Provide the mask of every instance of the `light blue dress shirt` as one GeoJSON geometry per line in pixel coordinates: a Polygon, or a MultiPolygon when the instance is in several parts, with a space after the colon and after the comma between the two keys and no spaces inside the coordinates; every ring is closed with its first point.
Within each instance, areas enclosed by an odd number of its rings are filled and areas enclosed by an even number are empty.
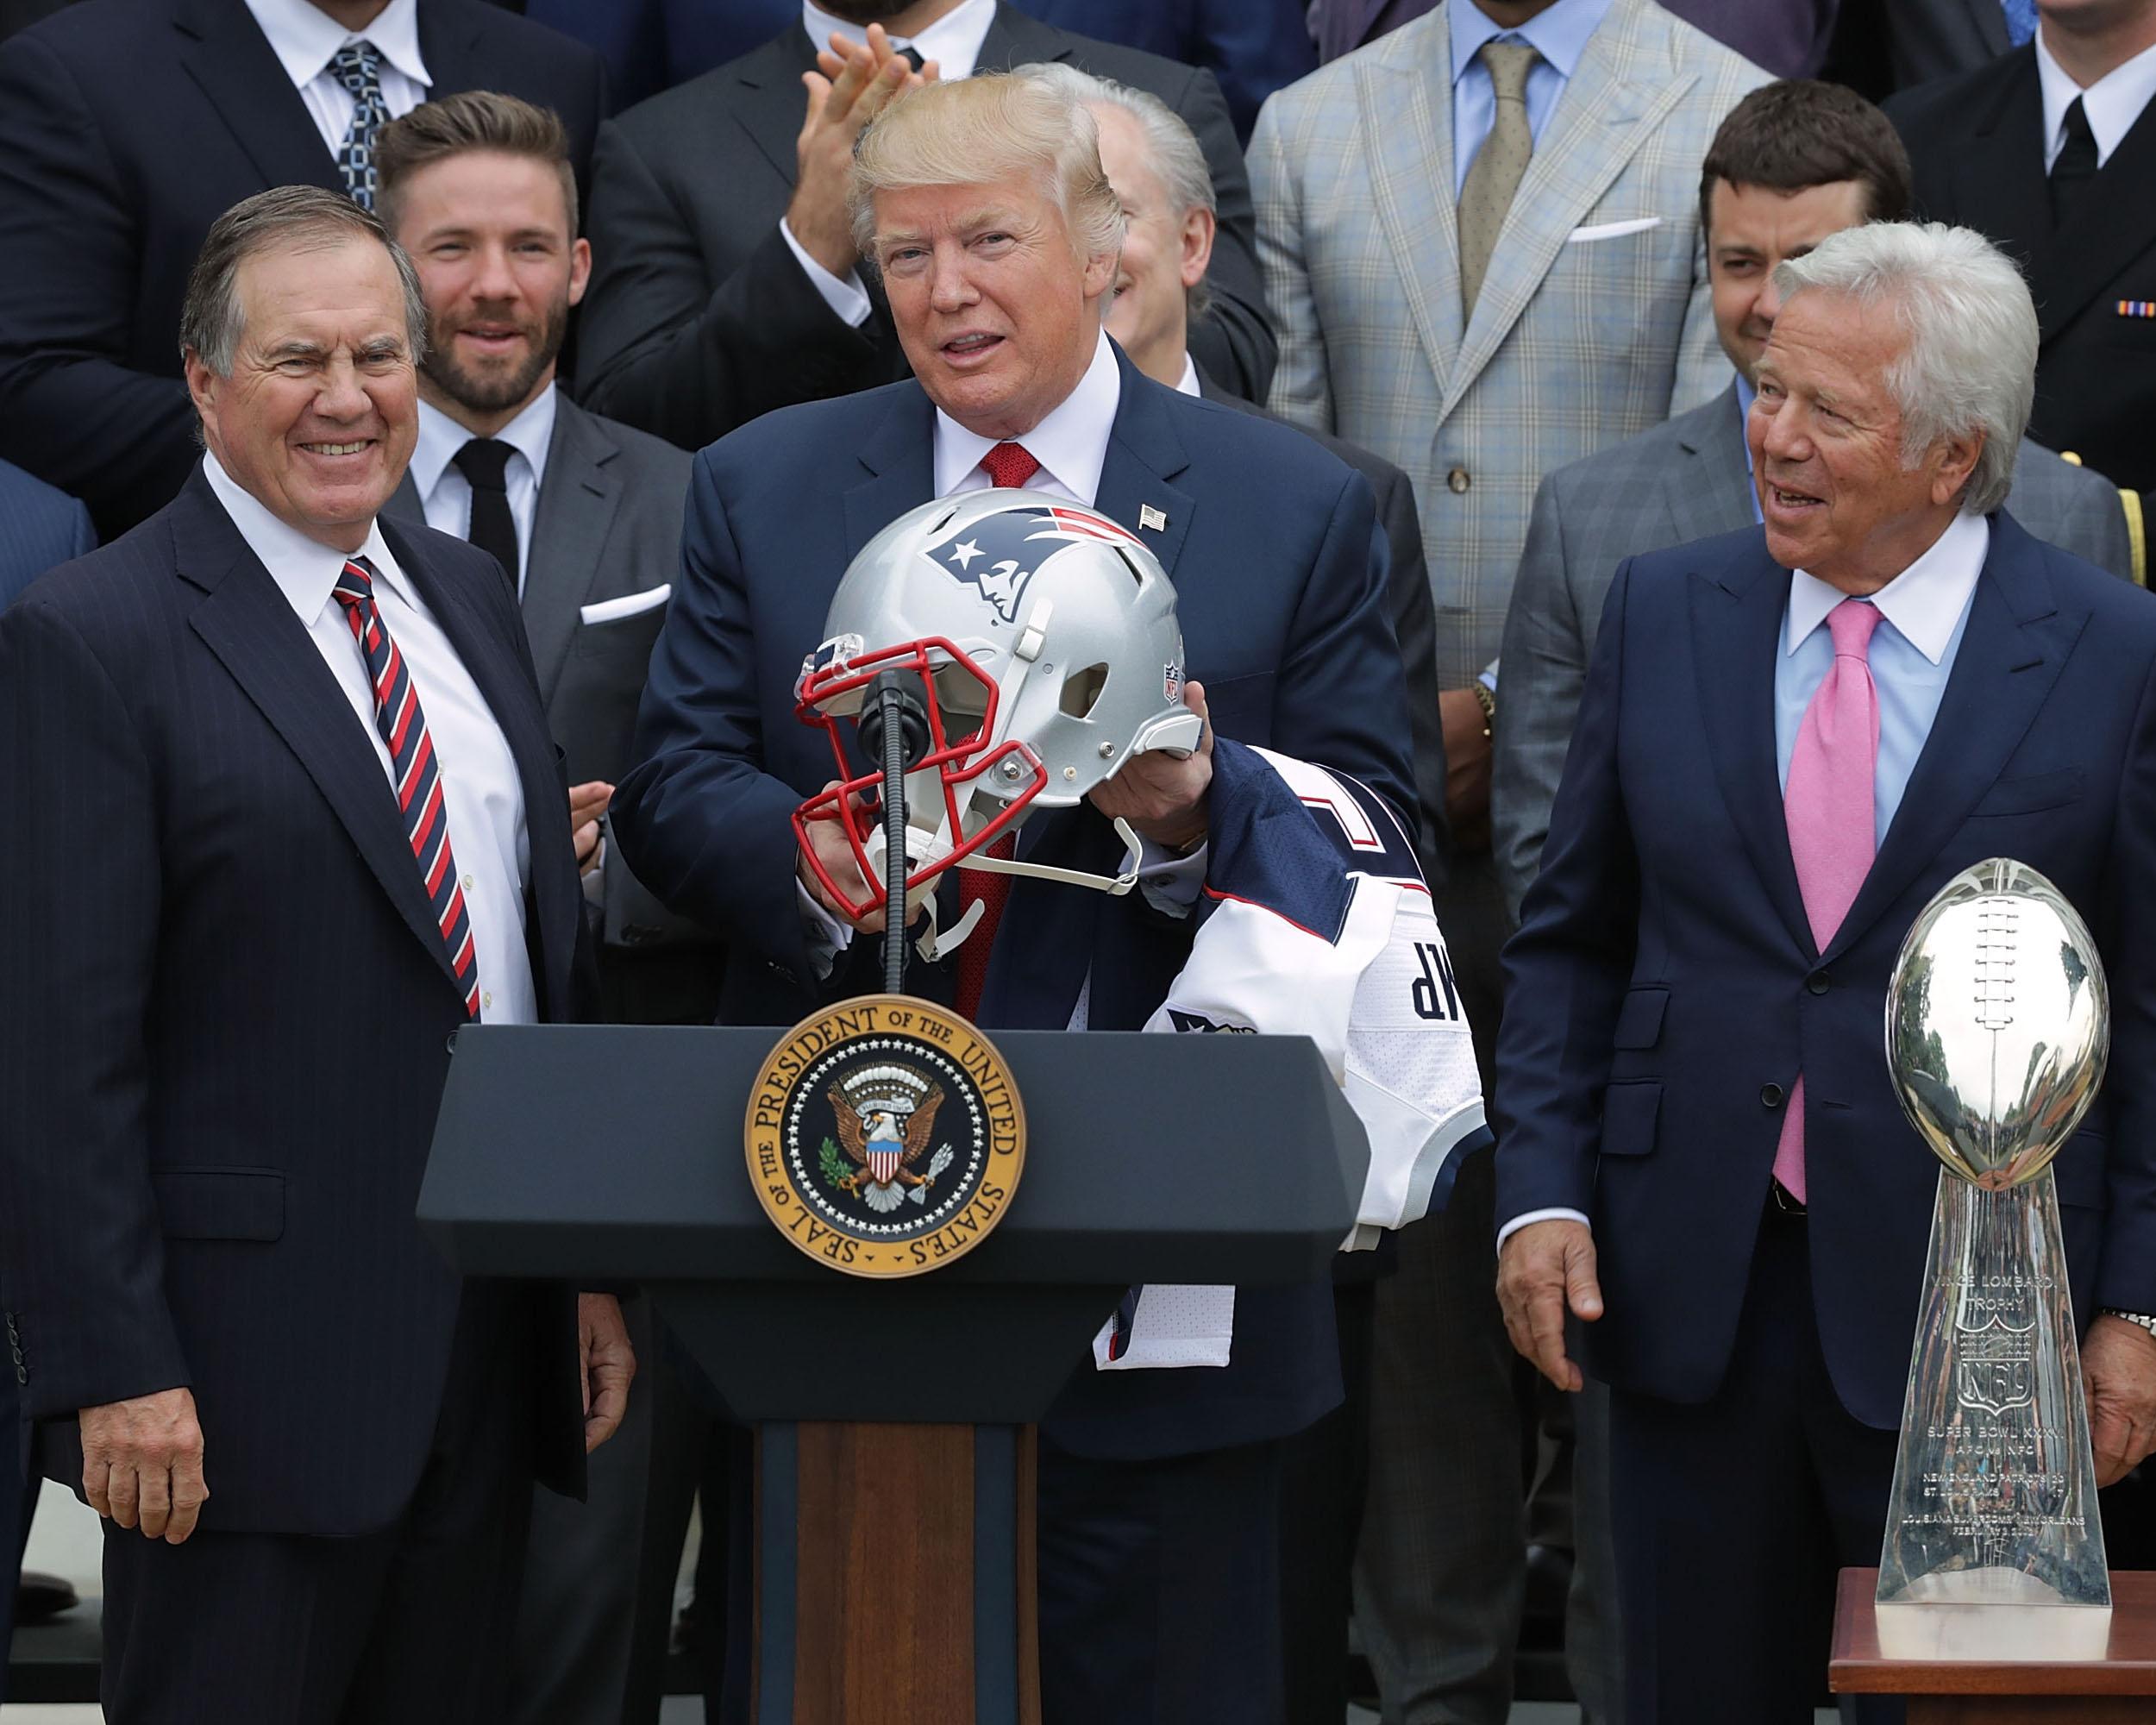
{"type": "MultiPolygon", "coordinates": [[[[1880,737],[1875,774],[1875,842],[1883,843],[1929,733],[1962,639],[1978,576],[1989,547],[1990,524],[1984,518],[1960,515],[1923,555],[1870,599],[1884,615],[1871,638],[1868,658],[1878,702],[1880,737]]],[[[1834,659],[1827,615],[1847,596],[1801,569],[1794,573],[1775,669],[1776,738],[1779,778],[1784,790],[1805,711],[1834,659]]]]}
{"type": "Polygon", "coordinates": [[[1526,99],[1532,135],[1539,147],[1557,101],[1594,32],[1609,9],[1611,0],[1559,0],[1516,29],[1502,29],[1470,0],[1452,0],[1447,9],[1451,53],[1453,135],[1456,200],[1472,162],[1494,124],[1495,101],[1490,73],[1476,57],[1484,42],[1493,40],[1526,42],[1539,56],[1528,71],[1526,99]]]}
{"type": "Polygon", "coordinates": [[[1753,461],[1748,436],[1748,417],[1757,391],[1739,371],[1735,380],[1737,404],[1739,417],[1739,436],[1746,462],[1750,501],[1756,523],[1764,524],[1764,517],[1758,493],[1753,461]]]}

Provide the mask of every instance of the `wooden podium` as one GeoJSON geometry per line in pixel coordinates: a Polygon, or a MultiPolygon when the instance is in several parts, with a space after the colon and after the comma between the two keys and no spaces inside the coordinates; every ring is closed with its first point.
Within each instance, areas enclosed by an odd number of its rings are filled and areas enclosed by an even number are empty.
{"type": "Polygon", "coordinates": [[[2113,1615],[2106,1656],[2099,1661],[2002,1663],[1886,1659],[1880,1653],[1874,1607],[1878,1572],[1874,1569],[1846,1569],[1840,1572],[1830,1665],[1830,1688],[1837,1694],[1883,1694],[1906,1697],[1908,1725],[2147,1725],[2156,1717],[2156,1571],[2113,1571],[2113,1615]]]}
{"type": "Polygon", "coordinates": [[[472,1026],[460,1032],[418,1208],[421,1223],[464,1274],[638,1284],[736,1420],[755,1427],[755,1725],[1035,1725],[1037,1716],[1032,1432],[1132,1283],[1280,1283],[1324,1279],[1354,1220],[1369,1157],[1361,1126],[1307,1038],[1013,1031],[995,1038],[1024,1101],[1030,1136],[1025,1173],[1000,1227],[973,1250],[931,1274],[899,1280],[858,1280],[795,1249],[765,1214],[748,1172],[742,1134],[744,1104],[780,1032],[772,1029],[598,1026],[472,1026]]]}

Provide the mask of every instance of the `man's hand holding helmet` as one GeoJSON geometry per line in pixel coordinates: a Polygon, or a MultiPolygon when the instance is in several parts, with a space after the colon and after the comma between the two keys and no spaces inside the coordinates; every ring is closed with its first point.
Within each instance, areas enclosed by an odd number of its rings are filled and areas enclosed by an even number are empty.
{"type": "MultiPolygon", "coordinates": [[[[1169,750],[1153,750],[1129,757],[1113,776],[1092,789],[1087,798],[1104,817],[1125,819],[1141,837],[1175,850],[1189,850],[1202,840],[1206,833],[1206,799],[1212,778],[1213,730],[1206,722],[1197,747],[1186,756],[1169,750]]],[[[1184,704],[1203,721],[1209,718],[1202,684],[1194,681],[1184,684],[1184,704]]]]}

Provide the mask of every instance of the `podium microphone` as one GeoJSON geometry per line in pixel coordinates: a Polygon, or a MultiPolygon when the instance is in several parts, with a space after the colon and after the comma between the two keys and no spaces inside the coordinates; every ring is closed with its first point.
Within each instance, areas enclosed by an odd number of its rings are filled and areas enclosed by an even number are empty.
{"type": "Polygon", "coordinates": [[[883,827],[885,837],[885,899],[884,965],[886,993],[902,994],[906,957],[906,890],[909,861],[904,840],[907,831],[903,776],[925,756],[930,748],[930,731],[924,705],[909,674],[894,668],[881,672],[870,682],[857,723],[859,737],[871,762],[881,756],[883,775],[883,827]]]}

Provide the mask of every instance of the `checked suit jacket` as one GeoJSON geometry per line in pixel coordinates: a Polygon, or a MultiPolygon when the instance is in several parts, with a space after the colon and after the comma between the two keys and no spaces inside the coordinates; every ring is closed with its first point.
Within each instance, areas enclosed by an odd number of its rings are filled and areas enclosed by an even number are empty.
{"type": "MultiPolygon", "coordinates": [[[[1715,400],[1549,476],[1539,489],[1503,639],[1503,703],[1495,731],[1492,800],[1493,851],[1508,910],[1516,921],[1520,901],[1537,871],[1610,582],[1625,559],[1753,525],[1753,492],[1734,384],[1715,400]]],[[[2025,439],[2018,454],[2008,511],[2034,536],[2129,580],[2134,574],[2127,517],[2113,486],[2025,439]]]]}
{"type": "Polygon", "coordinates": [[[1269,405],[1284,417],[1343,436],[1404,469],[1414,482],[1437,613],[1440,687],[1460,689],[1495,655],[1536,486],[1545,473],[1710,398],[1731,377],[1713,326],[1697,216],[1699,167],[1719,122],[1766,74],[1646,0],[1614,0],[1560,97],[1508,212],[1471,318],[1462,318],[1445,5],[1277,95],[1263,111],[1250,151],[1263,268],[1282,343],[1269,405]]]}

